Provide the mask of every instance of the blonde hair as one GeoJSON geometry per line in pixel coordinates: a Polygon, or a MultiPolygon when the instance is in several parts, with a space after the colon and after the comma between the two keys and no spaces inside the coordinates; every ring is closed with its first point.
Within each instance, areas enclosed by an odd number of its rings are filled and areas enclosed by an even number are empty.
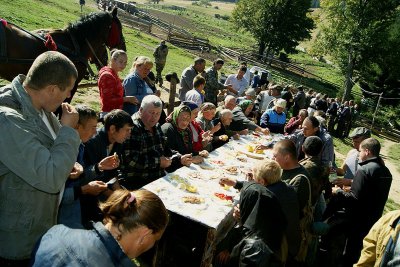
{"type": "Polygon", "coordinates": [[[110,51],[110,56],[111,60],[116,60],[122,55],[128,56],[127,55],[127,53],[123,50],[118,49],[114,49],[110,51]]]}
{"type": "Polygon", "coordinates": [[[282,170],[278,163],[275,161],[270,159],[266,159],[262,161],[257,163],[254,167],[253,171],[254,179],[257,180],[264,180],[267,186],[268,185],[273,184],[281,180],[282,170]]]}
{"type": "Polygon", "coordinates": [[[153,62],[149,57],[143,56],[138,56],[135,60],[132,65],[132,68],[130,70],[131,73],[135,71],[138,66],[147,65],[151,65],[152,68],[154,64],[153,62]]]}

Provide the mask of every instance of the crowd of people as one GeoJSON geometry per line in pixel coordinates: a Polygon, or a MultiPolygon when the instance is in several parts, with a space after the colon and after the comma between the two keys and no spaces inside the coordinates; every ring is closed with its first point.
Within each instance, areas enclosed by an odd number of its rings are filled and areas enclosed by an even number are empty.
{"type": "MultiPolygon", "coordinates": [[[[158,60],[157,75],[152,74],[153,61],[144,55],[136,58],[127,77],[122,82],[118,75],[127,65],[128,58],[123,50],[113,50],[111,54],[110,64],[100,70],[98,83],[101,107],[99,119],[94,110],[84,105],[73,106],[62,102],[68,97],[77,77],[76,69],[70,60],[58,52],[46,52],[37,58],[27,74],[16,77],[11,84],[0,89],[0,126],[2,130],[0,164],[0,266],[63,266],[67,263],[76,266],[135,266],[132,260],[151,248],[161,237],[168,224],[168,212],[159,197],[141,187],[181,167],[201,163],[211,152],[229,141],[251,133],[266,135],[285,134],[285,139],[273,144],[260,144],[257,149],[272,149],[272,159],[255,163],[245,182],[222,178],[219,184],[233,186],[240,191],[240,199],[233,212],[238,226],[226,233],[226,238],[218,244],[213,266],[350,266],[356,263],[382,261],[391,264],[398,259],[399,242],[393,237],[389,252],[371,245],[379,238],[381,247],[388,240],[378,231],[385,222],[380,219],[390,189],[392,178],[380,155],[380,144],[364,126],[350,130],[358,107],[350,101],[344,103],[301,87],[261,84],[257,72],[252,77],[245,62],[222,84],[217,77],[225,62],[219,58],[205,71],[206,61],[198,57],[181,75],[179,97],[182,103],[166,116],[156,83],[163,84],[161,76],[165,61],[158,60]],[[349,152],[342,166],[336,166],[332,135],[340,137],[350,136],[355,148],[349,152]],[[344,235],[347,244],[338,250],[337,231],[344,235]],[[63,112],[58,120],[53,113],[61,105],[63,112]],[[345,178],[330,179],[333,172],[345,178]],[[361,244],[367,235],[364,250],[361,244]],[[98,118],[103,126],[98,127],[98,118]]],[[[392,222],[399,214],[386,219],[392,222]]]]}

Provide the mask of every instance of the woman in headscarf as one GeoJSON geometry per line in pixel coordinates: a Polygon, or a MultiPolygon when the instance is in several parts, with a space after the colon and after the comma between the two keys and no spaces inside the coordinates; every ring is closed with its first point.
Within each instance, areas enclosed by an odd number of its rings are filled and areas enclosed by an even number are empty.
{"type": "Polygon", "coordinates": [[[170,149],[177,151],[182,155],[187,154],[193,154],[192,161],[194,163],[202,163],[203,159],[199,154],[199,152],[194,151],[193,146],[193,136],[191,130],[189,129],[189,125],[192,119],[191,118],[192,111],[188,106],[184,105],[180,105],[171,113],[170,117],[170,121],[163,124],[161,128],[167,139],[167,143],[170,149]]]}
{"type": "Polygon", "coordinates": [[[189,101],[183,101],[181,105],[185,105],[189,107],[191,111],[191,121],[189,125],[189,128],[192,133],[193,147],[194,152],[199,152],[199,155],[203,157],[207,157],[208,155],[208,151],[203,149],[211,142],[212,138],[210,131],[204,131],[201,126],[196,120],[200,110],[198,105],[196,103],[189,101]]]}
{"type": "Polygon", "coordinates": [[[275,195],[264,186],[254,182],[247,182],[241,190],[240,199],[240,221],[242,228],[243,238],[233,249],[230,255],[229,266],[284,266],[287,254],[287,245],[285,248],[284,235],[287,223],[285,216],[275,195]]]}
{"type": "Polygon", "coordinates": [[[259,132],[261,132],[265,134],[269,134],[269,129],[267,128],[262,128],[248,118],[247,119],[247,114],[248,114],[252,111],[253,107],[254,106],[252,101],[250,100],[244,100],[237,106],[232,110],[233,114],[232,122],[229,127],[230,130],[239,132],[239,134],[247,134],[249,130],[259,132]]]}

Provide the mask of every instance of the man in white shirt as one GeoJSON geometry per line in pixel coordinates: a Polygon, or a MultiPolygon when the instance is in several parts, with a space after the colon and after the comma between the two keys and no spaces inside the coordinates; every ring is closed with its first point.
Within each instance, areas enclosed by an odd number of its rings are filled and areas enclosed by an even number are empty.
{"type": "Polygon", "coordinates": [[[249,84],[247,80],[244,77],[245,72],[246,74],[247,68],[243,66],[241,67],[240,67],[237,74],[233,74],[229,75],[225,82],[225,85],[232,85],[232,88],[228,88],[228,95],[232,95],[236,97],[242,96],[249,84]]]}

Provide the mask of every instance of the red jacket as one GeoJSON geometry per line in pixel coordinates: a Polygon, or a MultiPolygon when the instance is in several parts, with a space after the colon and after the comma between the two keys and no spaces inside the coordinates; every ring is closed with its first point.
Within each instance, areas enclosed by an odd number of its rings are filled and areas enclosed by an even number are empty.
{"type": "Polygon", "coordinates": [[[120,79],[117,73],[109,67],[105,65],[99,72],[99,76],[98,85],[100,94],[101,102],[101,111],[108,112],[114,109],[123,109],[123,93],[124,93],[122,84],[120,79]]]}
{"type": "MultiPolygon", "coordinates": [[[[200,125],[197,121],[193,120],[190,124],[192,124],[198,135],[198,140],[196,143],[193,139],[193,151],[199,152],[203,150],[202,139],[202,135],[204,132],[200,125]]],[[[192,129],[189,125],[189,129],[192,131],[192,129]]],[[[193,137],[193,133],[192,132],[192,137],[193,137]]]]}

